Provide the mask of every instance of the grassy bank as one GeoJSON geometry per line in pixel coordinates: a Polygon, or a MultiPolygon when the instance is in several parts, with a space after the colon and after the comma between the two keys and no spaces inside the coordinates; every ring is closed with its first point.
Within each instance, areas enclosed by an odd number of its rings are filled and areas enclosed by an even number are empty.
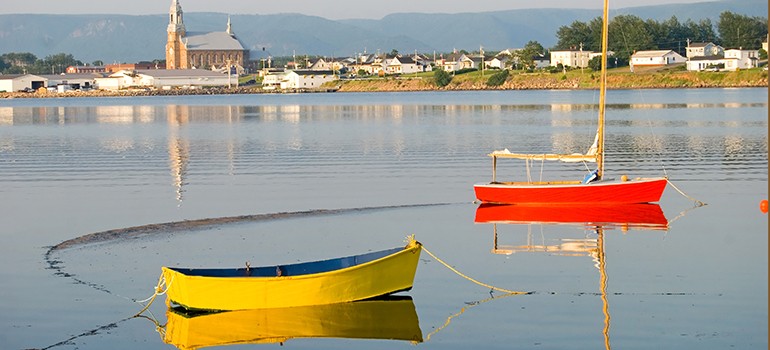
{"type": "MultiPolygon", "coordinates": [[[[449,85],[440,88],[433,82],[433,73],[424,73],[403,76],[343,81],[334,82],[339,91],[407,91],[442,90],[480,90],[491,89],[500,90],[523,89],[599,89],[599,74],[588,69],[554,73],[540,72],[535,73],[515,72],[511,74],[503,85],[495,87],[487,85],[488,78],[496,71],[481,72],[477,71],[453,76],[449,85]]],[[[608,71],[608,87],[612,89],[641,88],[690,88],[725,87],[768,87],[767,72],[759,68],[732,72],[690,72],[678,69],[668,70],[639,70],[632,72],[626,67],[608,71]]]]}
{"type": "MultiPolygon", "coordinates": [[[[430,72],[394,77],[392,76],[350,80],[339,80],[328,83],[313,92],[325,92],[331,90],[346,92],[428,91],[475,90],[523,90],[546,89],[599,89],[599,74],[587,69],[555,73],[539,72],[535,73],[517,72],[510,73],[504,84],[497,86],[488,86],[487,81],[497,71],[475,71],[453,76],[449,85],[439,88],[433,80],[434,73],[430,72]]],[[[687,72],[680,68],[666,69],[639,70],[631,72],[626,68],[613,69],[608,72],[608,88],[613,89],[670,88],[764,87],[768,86],[767,71],[759,68],[730,72],[687,72]]],[[[246,94],[267,93],[258,85],[250,85],[245,87],[231,88],[220,87],[196,89],[103,91],[99,90],[58,93],[48,92],[44,89],[39,92],[29,93],[0,93],[0,99],[9,98],[37,98],[130,96],[208,95],[221,94],[246,94]]]]}

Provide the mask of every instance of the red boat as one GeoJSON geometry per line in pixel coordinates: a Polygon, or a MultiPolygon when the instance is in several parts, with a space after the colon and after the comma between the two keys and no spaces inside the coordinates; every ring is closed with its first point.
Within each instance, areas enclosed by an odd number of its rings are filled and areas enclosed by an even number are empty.
{"type": "MultiPolygon", "coordinates": [[[[627,180],[625,176],[621,176],[621,181],[611,181],[603,179],[604,175],[604,131],[607,79],[607,60],[601,60],[598,130],[593,144],[585,154],[528,154],[512,153],[506,149],[488,154],[493,160],[492,182],[474,185],[476,197],[479,201],[487,203],[534,204],[585,203],[592,205],[599,204],[634,203],[649,203],[659,201],[665,188],[667,181],[665,177],[646,179],[627,180]],[[497,159],[508,158],[525,160],[526,164],[528,179],[532,178],[529,173],[531,165],[536,162],[543,164],[545,160],[566,162],[597,163],[597,168],[586,176],[583,181],[535,182],[530,180],[526,182],[498,182],[496,178],[497,159]]],[[[605,18],[602,30],[602,57],[607,57],[607,32],[606,9],[607,5],[605,1],[605,18]]]]}
{"type": "Polygon", "coordinates": [[[667,178],[654,178],[623,181],[606,181],[602,180],[586,183],[498,183],[478,184],[474,185],[476,197],[479,201],[486,203],[521,204],[561,204],[572,203],[576,204],[583,203],[592,205],[597,204],[610,204],[653,203],[659,201],[667,183],[667,178]]]}

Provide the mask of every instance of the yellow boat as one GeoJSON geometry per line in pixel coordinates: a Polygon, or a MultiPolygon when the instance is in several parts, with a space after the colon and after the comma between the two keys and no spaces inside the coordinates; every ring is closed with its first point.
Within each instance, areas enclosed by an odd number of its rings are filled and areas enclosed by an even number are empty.
{"type": "Polygon", "coordinates": [[[396,299],[369,300],[345,303],[298,307],[231,311],[205,314],[191,317],[172,309],[168,310],[163,341],[180,349],[195,349],[204,347],[242,344],[281,343],[297,338],[343,338],[400,340],[414,342],[423,342],[422,335],[414,305],[411,298],[403,297],[396,299]]]}
{"type": "Polygon", "coordinates": [[[408,290],[412,287],[422,245],[411,237],[407,246],[358,255],[319,261],[276,266],[217,269],[178,268],[162,267],[162,278],[166,288],[168,305],[175,304],[188,309],[217,310],[232,310],[278,308],[330,304],[362,300],[408,290]]]}

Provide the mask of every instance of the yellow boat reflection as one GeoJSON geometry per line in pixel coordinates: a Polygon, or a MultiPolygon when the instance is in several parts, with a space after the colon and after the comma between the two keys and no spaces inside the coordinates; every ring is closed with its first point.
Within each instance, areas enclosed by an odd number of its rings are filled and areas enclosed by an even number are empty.
{"type": "Polygon", "coordinates": [[[180,349],[196,349],[205,347],[238,344],[282,343],[295,338],[339,338],[400,340],[414,342],[422,342],[423,338],[414,304],[410,297],[391,297],[386,299],[370,300],[354,302],[301,307],[243,310],[195,315],[185,314],[172,308],[167,311],[168,320],[165,329],[164,342],[175,346],[180,349]]]}

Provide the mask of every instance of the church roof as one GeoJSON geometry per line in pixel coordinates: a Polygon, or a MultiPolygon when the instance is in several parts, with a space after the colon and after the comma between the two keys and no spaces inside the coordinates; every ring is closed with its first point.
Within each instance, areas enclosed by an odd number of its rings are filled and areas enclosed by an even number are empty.
{"type": "Polygon", "coordinates": [[[245,50],[242,44],[237,39],[226,32],[193,33],[188,32],[183,41],[187,47],[187,49],[191,51],[200,50],[245,50]]]}

